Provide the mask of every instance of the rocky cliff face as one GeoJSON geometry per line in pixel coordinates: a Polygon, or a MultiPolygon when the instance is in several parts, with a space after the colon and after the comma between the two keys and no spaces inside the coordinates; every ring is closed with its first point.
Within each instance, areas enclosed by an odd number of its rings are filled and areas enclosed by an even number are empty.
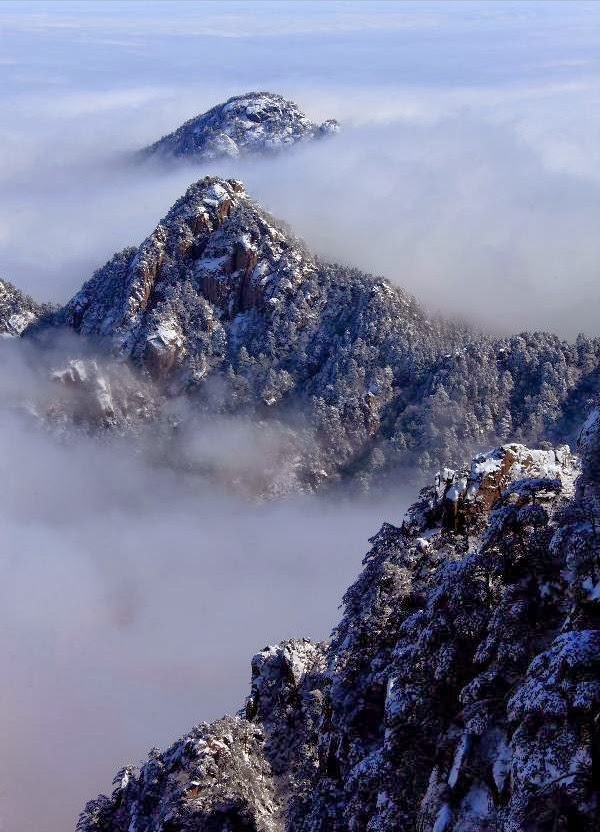
{"type": "Polygon", "coordinates": [[[412,298],[383,280],[347,267],[326,263],[307,250],[291,231],[252,201],[239,181],[208,177],[191,186],[141,246],[116,254],[61,311],[28,328],[27,334],[54,329],[74,330],[100,351],[107,349],[154,384],[159,398],[185,396],[195,412],[204,414],[239,414],[274,425],[293,436],[288,460],[278,460],[278,467],[294,469],[294,487],[311,488],[343,478],[365,488],[407,468],[427,473],[444,464],[458,464],[465,454],[509,438],[525,442],[572,441],[579,418],[600,390],[600,339],[581,338],[571,345],[548,333],[528,333],[497,340],[452,323],[430,319],[412,298]]]}
{"type": "Polygon", "coordinates": [[[402,829],[423,832],[548,832],[597,829],[599,804],[591,770],[599,749],[600,669],[599,592],[600,582],[600,413],[595,411],[581,433],[582,465],[565,446],[543,451],[512,443],[475,458],[467,469],[441,471],[432,487],[424,489],[399,526],[385,524],[373,540],[360,577],[344,596],[344,614],[328,645],[294,641],[263,649],[252,661],[252,688],[243,715],[196,728],[164,753],[154,752],[142,767],[129,767],[118,773],[113,794],[88,803],[79,821],[79,832],[158,832],[162,830],[255,830],[259,832],[380,832],[402,829]]]}
{"type": "Polygon", "coordinates": [[[54,324],[71,327],[82,335],[108,338],[114,352],[142,366],[158,380],[176,376],[186,385],[199,381],[214,367],[223,364],[228,341],[250,312],[258,312],[267,317],[283,302],[285,295],[292,295],[316,277],[316,261],[291,234],[277,227],[274,220],[251,201],[240,181],[206,178],[190,188],[138,249],[128,249],[117,255],[96,274],[56,317],[54,324]]]}
{"type": "Polygon", "coordinates": [[[250,153],[261,153],[277,151],[295,144],[335,133],[339,129],[336,120],[330,120],[318,125],[309,120],[295,103],[275,94],[266,92],[251,92],[229,100],[190,120],[143,151],[145,156],[184,157],[209,160],[225,156],[234,157],[250,153]]]}

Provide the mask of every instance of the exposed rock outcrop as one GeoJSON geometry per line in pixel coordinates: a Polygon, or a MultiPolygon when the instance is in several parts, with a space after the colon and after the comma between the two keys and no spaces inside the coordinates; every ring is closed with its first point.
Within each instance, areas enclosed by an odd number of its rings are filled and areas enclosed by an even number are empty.
{"type": "Polygon", "coordinates": [[[259,727],[245,720],[227,717],[211,725],[201,724],[162,754],[154,753],[142,768],[127,766],[116,775],[113,799],[101,798],[88,804],[77,829],[134,830],[146,832],[196,832],[200,830],[217,832],[279,832],[283,829],[282,804],[268,763],[262,751],[263,734],[259,727]]]}
{"type": "Polygon", "coordinates": [[[276,227],[271,217],[252,203],[240,182],[207,177],[189,189],[139,249],[128,249],[117,255],[96,274],[56,317],[55,325],[65,325],[86,336],[109,338],[116,352],[147,368],[154,377],[162,380],[182,369],[190,371],[188,381],[204,377],[210,365],[222,364],[227,322],[251,310],[262,311],[278,306],[281,293],[296,291],[301,283],[315,277],[317,264],[294,236],[276,227]]]}
{"type": "Polygon", "coordinates": [[[319,125],[311,121],[294,103],[276,94],[265,92],[251,92],[230,99],[193,118],[143,151],[144,155],[183,157],[210,160],[225,156],[234,157],[250,153],[261,153],[277,151],[295,144],[335,133],[339,129],[336,120],[329,120],[319,125]]]}
{"type": "Polygon", "coordinates": [[[119,830],[189,832],[284,832],[286,825],[286,806],[299,800],[307,787],[308,774],[316,765],[317,722],[320,714],[320,698],[312,695],[325,665],[325,646],[301,640],[284,642],[278,647],[267,647],[252,660],[252,691],[245,709],[246,717],[226,717],[210,725],[202,723],[163,753],[151,752],[149,760],[141,767],[127,766],[115,776],[113,798],[101,797],[86,806],[78,825],[78,830],[119,830]]]}
{"type": "Polygon", "coordinates": [[[50,380],[56,391],[49,395],[46,386],[36,408],[37,413],[49,424],[81,428],[92,431],[109,428],[122,431],[156,418],[160,405],[160,398],[154,389],[132,374],[127,367],[108,362],[101,365],[91,357],[68,360],[64,365],[50,369],[50,380]]]}
{"type": "Polygon", "coordinates": [[[7,281],[0,280],[0,336],[20,336],[25,329],[36,321],[41,316],[51,310],[49,306],[36,303],[33,299],[21,292],[7,281]]]}
{"type": "MultiPolygon", "coordinates": [[[[512,443],[476,459],[464,474],[443,472],[408,512],[401,526],[384,525],[372,541],[363,573],[345,595],[343,616],[328,646],[293,641],[262,651],[252,662],[252,691],[227,751],[222,775],[218,762],[208,774],[187,762],[177,770],[177,790],[158,774],[172,765],[173,749],[153,757],[124,785],[119,781],[111,798],[101,797],[87,805],[78,825],[81,832],[146,832],[165,829],[224,830],[243,829],[296,832],[385,832],[402,829],[423,832],[592,832],[597,829],[599,804],[591,769],[599,750],[600,673],[599,586],[600,574],[600,482],[598,475],[600,416],[595,411],[581,433],[582,464],[565,448],[534,450],[512,443]],[[222,815],[223,782],[228,790],[228,805],[243,806],[246,814],[230,820],[222,815]],[[170,826],[157,822],[157,807],[175,819],[170,826]],[[144,803],[149,779],[155,784],[150,803],[144,803]]],[[[201,738],[224,732],[220,721],[201,738]]],[[[179,759],[189,737],[175,745],[179,759]]]]}

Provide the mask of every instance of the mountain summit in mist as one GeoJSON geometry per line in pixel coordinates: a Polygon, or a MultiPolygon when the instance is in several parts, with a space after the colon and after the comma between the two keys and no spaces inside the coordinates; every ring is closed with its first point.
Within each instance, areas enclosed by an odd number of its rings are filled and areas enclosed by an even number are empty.
{"type": "Polygon", "coordinates": [[[2,91],[0,118],[0,279],[0,329],[0,668],[0,832],[293,832],[600,832],[600,632],[600,178],[598,45],[600,3],[314,2],[95,2],[31,2],[0,4],[2,91]]]}
{"type": "Polygon", "coordinates": [[[230,99],[189,120],[177,129],[143,150],[145,156],[184,157],[208,160],[225,156],[234,157],[250,153],[277,151],[297,143],[317,138],[337,132],[338,124],[333,118],[319,125],[311,121],[294,102],[288,100],[279,95],[267,92],[250,92],[230,99]]]}
{"type": "Polygon", "coordinates": [[[312,253],[290,230],[253,201],[240,181],[206,177],[190,187],[142,244],[114,255],[62,309],[42,317],[26,329],[26,335],[59,330],[78,332],[93,349],[125,359],[153,384],[161,397],[183,397],[199,412],[242,414],[252,420],[279,425],[286,433],[287,459],[276,466],[289,472],[287,488],[313,488],[324,480],[351,479],[364,486],[412,466],[424,472],[444,464],[459,464],[466,454],[499,441],[569,441],[600,388],[600,340],[581,337],[572,345],[549,333],[538,332],[497,339],[452,322],[430,318],[414,299],[384,280],[345,266],[327,263],[312,253]]]}

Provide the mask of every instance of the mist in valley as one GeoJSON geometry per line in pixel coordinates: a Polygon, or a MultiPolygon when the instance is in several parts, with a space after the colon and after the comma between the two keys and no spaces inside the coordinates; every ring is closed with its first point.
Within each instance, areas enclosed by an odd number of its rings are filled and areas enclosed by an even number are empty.
{"type": "MultiPolygon", "coordinates": [[[[251,656],[264,646],[291,637],[327,638],[337,619],[342,593],[358,573],[368,539],[385,519],[400,522],[409,498],[399,490],[383,501],[299,496],[268,502],[239,497],[199,475],[185,475],[157,456],[148,433],[137,440],[67,434],[45,428],[28,412],[27,403],[40,404],[40,379],[31,369],[31,358],[11,344],[10,356],[5,346],[0,377],[0,524],[2,528],[1,594],[2,718],[0,722],[3,829],[71,829],[84,801],[100,790],[110,790],[111,777],[122,762],[140,760],[152,745],[165,746],[196,723],[241,709],[249,688],[251,656]]],[[[221,458],[233,477],[233,446],[238,472],[247,478],[255,467],[257,478],[279,447],[252,433],[252,425],[213,424],[205,437],[200,426],[188,455],[197,465],[221,458]]]]}
{"type": "MultiPolygon", "coordinates": [[[[565,18],[558,5],[482,4],[468,14],[468,4],[226,4],[55,4],[5,3],[0,11],[4,105],[0,111],[0,275],[41,301],[64,302],[118,249],[142,241],[190,183],[207,174],[241,178],[249,193],[325,258],[386,276],[436,313],[454,316],[495,333],[545,328],[571,339],[580,331],[597,336],[600,187],[600,155],[595,137],[600,125],[600,77],[597,8],[583,4],[565,18]],[[292,98],[314,121],[339,118],[340,135],[271,158],[174,165],[133,162],[133,152],[218,102],[249,89],[267,89],[292,98]]],[[[73,827],[78,812],[124,762],[140,760],[152,745],[164,746],[195,724],[241,708],[248,689],[250,657],[266,644],[294,636],[326,639],[338,616],[338,605],[382,521],[398,522],[416,495],[397,485],[385,497],[295,496],[260,502],[201,476],[184,476],[169,460],[156,460],[151,433],[132,439],[48,431],[30,411],[43,382],[30,350],[0,341],[0,521],[2,708],[0,720],[0,828],[6,832],[56,832],[73,827]]],[[[189,436],[189,455],[205,465],[242,466],[246,476],[276,457],[285,438],[257,433],[252,425],[223,421],[189,436]]],[[[59,366],[75,349],[68,345],[55,359],[59,366]]]]}

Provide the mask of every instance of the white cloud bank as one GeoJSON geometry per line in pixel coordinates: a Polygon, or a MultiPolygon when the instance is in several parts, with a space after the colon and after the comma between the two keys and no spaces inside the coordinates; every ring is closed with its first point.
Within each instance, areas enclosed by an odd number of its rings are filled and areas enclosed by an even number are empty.
{"type": "MultiPolygon", "coordinates": [[[[139,18],[126,3],[118,19],[107,7],[67,5],[47,30],[42,6],[7,16],[7,56],[18,62],[5,68],[7,107],[0,114],[0,274],[41,299],[64,301],[117,249],[141,242],[190,182],[207,172],[240,175],[251,191],[322,254],[385,275],[437,311],[460,316],[495,330],[552,329],[569,338],[581,331],[596,335],[600,284],[596,277],[600,243],[595,232],[600,207],[600,65],[593,6],[582,4],[563,14],[551,4],[486,4],[485,12],[479,5],[425,4],[383,4],[379,11],[394,18],[388,29],[375,25],[360,33],[320,5],[266,4],[263,15],[249,15],[247,5],[209,6],[203,15],[187,12],[193,4],[155,6],[139,18]],[[224,163],[171,170],[127,166],[122,155],[149,142],[222,99],[249,88],[270,88],[293,97],[317,120],[338,116],[345,127],[337,139],[262,163],[224,163]],[[231,21],[249,34],[233,46],[222,36],[231,21]],[[193,34],[197,22],[216,28],[212,35],[193,34]],[[134,47],[114,41],[115,30],[133,38],[134,47]],[[407,19],[423,23],[406,32],[407,19]]],[[[347,19],[380,20],[370,7],[353,5],[347,19]]]]}
{"type": "MultiPolygon", "coordinates": [[[[241,176],[253,194],[325,256],[386,275],[434,308],[502,331],[546,327],[571,337],[580,329],[597,335],[600,185],[598,4],[348,4],[341,10],[331,4],[53,4],[4,3],[0,12],[3,34],[2,76],[4,101],[0,116],[0,274],[41,299],[64,300],[118,248],[141,241],[189,183],[208,168],[127,168],[122,156],[231,94],[265,88],[294,97],[316,121],[336,115],[346,123],[338,138],[273,160],[213,165],[211,172],[241,176]]],[[[298,500],[258,507],[179,480],[152,465],[138,449],[80,439],[76,444],[58,446],[5,409],[0,416],[0,556],[2,703],[0,713],[0,827],[6,832],[65,832],[86,800],[107,787],[118,765],[174,738],[195,722],[237,707],[246,692],[250,656],[265,643],[293,635],[325,636],[336,618],[336,602],[357,568],[369,534],[402,515],[403,495],[390,495],[390,504],[349,506],[298,500]]],[[[0,401],[5,406],[21,394],[26,370],[0,364],[0,401]]]]}
{"type": "MultiPolygon", "coordinates": [[[[4,348],[0,368],[0,526],[3,530],[0,551],[0,665],[3,682],[0,715],[0,827],[7,832],[58,832],[72,827],[85,801],[101,790],[110,790],[111,776],[124,761],[141,759],[151,746],[168,744],[198,721],[237,710],[249,689],[250,658],[265,645],[296,635],[326,639],[337,618],[337,603],[359,569],[368,540],[385,518],[400,522],[406,500],[396,491],[385,503],[332,501],[297,497],[260,505],[242,500],[157,463],[143,443],[83,437],[58,440],[35,427],[13,404],[22,404],[39,383],[17,351],[4,348]]],[[[211,433],[211,453],[228,452],[228,425],[211,433]]],[[[191,449],[196,460],[203,449],[191,449]]],[[[249,453],[243,465],[253,464],[249,453]]]]}

